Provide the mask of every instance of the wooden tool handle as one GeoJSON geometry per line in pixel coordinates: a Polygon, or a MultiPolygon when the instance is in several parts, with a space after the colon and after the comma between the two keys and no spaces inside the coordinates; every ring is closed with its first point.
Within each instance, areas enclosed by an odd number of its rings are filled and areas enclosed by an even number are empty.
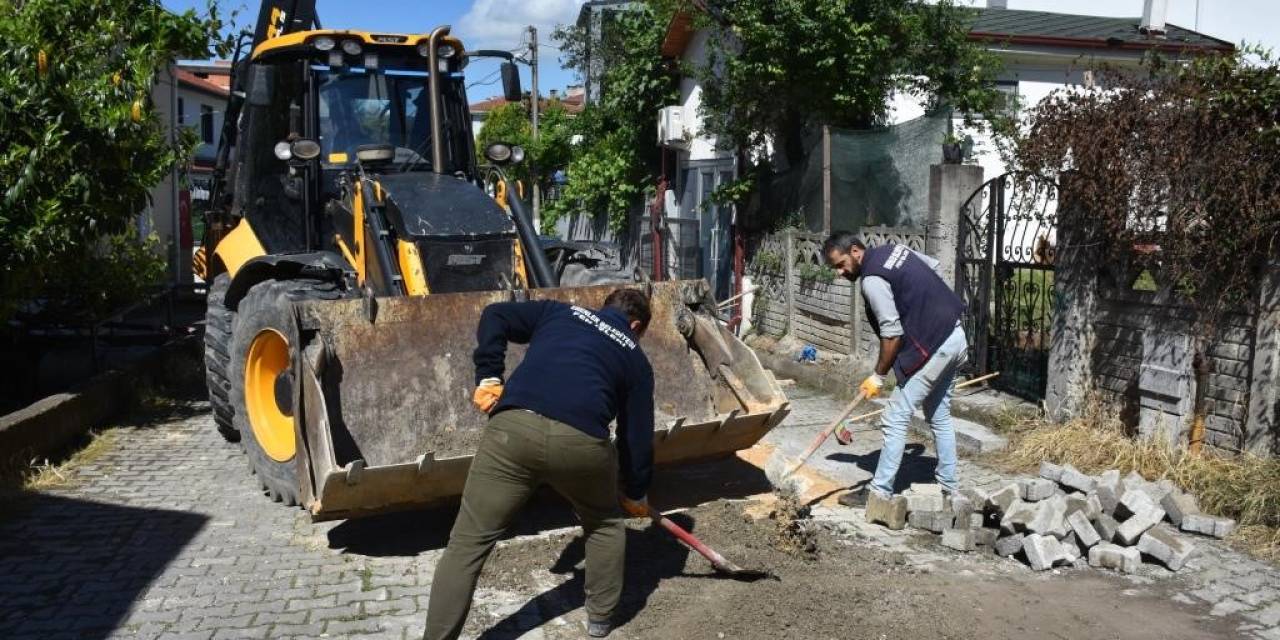
{"type": "Polygon", "coordinates": [[[782,477],[784,479],[788,477],[801,467],[821,446],[825,441],[853,411],[862,402],[867,398],[865,392],[859,392],[856,398],[850,403],[828,427],[821,431],[806,451],[801,457],[798,463],[785,473],[782,477]]]}
{"type": "MultiPolygon", "coordinates": [[[[782,478],[787,478],[805,464],[805,463],[838,428],[859,404],[866,399],[865,393],[861,392],[827,428],[820,432],[813,442],[800,459],[798,463],[785,473],[782,478]]],[[[999,372],[994,372],[964,382],[956,385],[956,389],[968,387],[993,378],[999,375],[999,372]]],[[[857,416],[853,420],[861,420],[879,415],[886,410],[882,408],[878,410],[857,416]]]]}

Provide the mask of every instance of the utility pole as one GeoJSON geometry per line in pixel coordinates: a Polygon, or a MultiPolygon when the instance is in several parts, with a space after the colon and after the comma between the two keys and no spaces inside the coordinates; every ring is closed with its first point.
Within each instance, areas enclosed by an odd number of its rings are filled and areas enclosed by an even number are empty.
{"type": "MultiPolygon", "coordinates": [[[[530,42],[531,88],[532,92],[531,101],[531,127],[533,140],[537,141],[539,135],[538,126],[540,97],[538,83],[538,51],[537,28],[531,25],[528,27],[530,42]]],[[[540,177],[536,172],[531,172],[532,190],[532,216],[535,229],[540,230],[540,191],[539,187],[540,177]]],[[[533,169],[540,170],[539,166],[533,169]]]]}

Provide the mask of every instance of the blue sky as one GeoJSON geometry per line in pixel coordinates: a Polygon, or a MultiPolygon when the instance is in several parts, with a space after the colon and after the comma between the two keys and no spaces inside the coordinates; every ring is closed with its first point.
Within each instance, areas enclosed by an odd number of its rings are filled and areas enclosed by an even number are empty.
{"type": "MultiPolygon", "coordinates": [[[[540,92],[545,94],[551,89],[562,89],[575,82],[574,73],[561,68],[558,53],[550,36],[556,24],[575,21],[583,0],[368,0],[361,2],[346,0],[317,0],[317,12],[325,28],[349,28],[406,33],[427,32],[442,24],[451,24],[453,34],[461,38],[468,49],[489,48],[512,50],[528,45],[525,27],[531,24],[538,28],[540,92]]],[[[501,94],[501,86],[496,73],[498,63],[479,59],[467,68],[468,83],[477,83],[469,89],[469,97],[474,101],[501,94]]],[[[240,8],[237,24],[251,29],[257,17],[259,4],[242,0],[220,0],[224,12],[240,8]]],[[[162,0],[163,5],[173,10],[193,9],[203,12],[207,0],[162,0]]],[[[529,68],[521,64],[523,87],[530,88],[529,68]]]]}
{"type": "MultiPolygon", "coordinates": [[[[584,0],[367,0],[359,3],[348,0],[317,0],[320,19],[326,27],[362,28],[398,32],[426,32],[441,24],[448,24],[469,48],[517,49],[526,43],[525,25],[538,26],[540,45],[540,90],[561,89],[575,82],[574,73],[560,67],[559,54],[549,36],[556,24],[574,21],[584,0]]],[[[1280,0],[1168,0],[1168,21],[1187,28],[1198,28],[1205,33],[1237,44],[1246,41],[1280,49],[1280,0]]],[[[1140,16],[1144,0],[1008,0],[1008,8],[1123,17],[1140,16]]],[[[470,99],[477,100],[500,94],[495,62],[479,61],[468,68],[470,99]]],[[[251,28],[259,5],[241,0],[224,0],[226,9],[242,7],[239,23],[251,28]]],[[[162,0],[170,9],[204,9],[205,0],[162,0]]],[[[988,0],[957,0],[961,4],[984,7],[988,0]]],[[[528,67],[522,66],[523,87],[530,87],[528,67]]]]}

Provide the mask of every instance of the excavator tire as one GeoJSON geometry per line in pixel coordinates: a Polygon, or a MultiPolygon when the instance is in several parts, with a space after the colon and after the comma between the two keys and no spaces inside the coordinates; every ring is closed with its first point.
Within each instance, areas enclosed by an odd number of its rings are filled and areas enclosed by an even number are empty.
{"type": "Polygon", "coordinates": [[[230,382],[235,426],[243,436],[241,440],[251,471],[256,474],[266,494],[276,501],[291,506],[299,504],[299,485],[296,469],[297,446],[292,416],[292,362],[299,340],[291,302],[295,301],[333,299],[343,297],[336,284],[313,279],[266,280],[251,287],[239,304],[231,344],[230,382]]]}
{"type": "Polygon", "coordinates": [[[230,284],[230,277],[224,273],[215,277],[208,289],[204,344],[205,373],[209,399],[217,431],[229,442],[239,442],[242,435],[233,422],[234,411],[231,399],[231,385],[228,372],[231,336],[235,313],[224,306],[225,295],[230,284]]]}

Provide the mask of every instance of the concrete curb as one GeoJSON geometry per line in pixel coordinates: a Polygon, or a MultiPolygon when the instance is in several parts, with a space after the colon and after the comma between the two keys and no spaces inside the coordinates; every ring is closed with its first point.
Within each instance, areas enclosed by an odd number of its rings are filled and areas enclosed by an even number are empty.
{"type": "Polygon", "coordinates": [[[22,461],[55,453],[92,429],[103,425],[137,402],[140,387],[166,370],[165,362],[200,344],[200,334],[196,333],[172,340],[123,370],[107,371],[92,378],[73,391],[51,395],[23,408],[0,417],[0,455],[6,458],[23,457],[22,461]]]}

